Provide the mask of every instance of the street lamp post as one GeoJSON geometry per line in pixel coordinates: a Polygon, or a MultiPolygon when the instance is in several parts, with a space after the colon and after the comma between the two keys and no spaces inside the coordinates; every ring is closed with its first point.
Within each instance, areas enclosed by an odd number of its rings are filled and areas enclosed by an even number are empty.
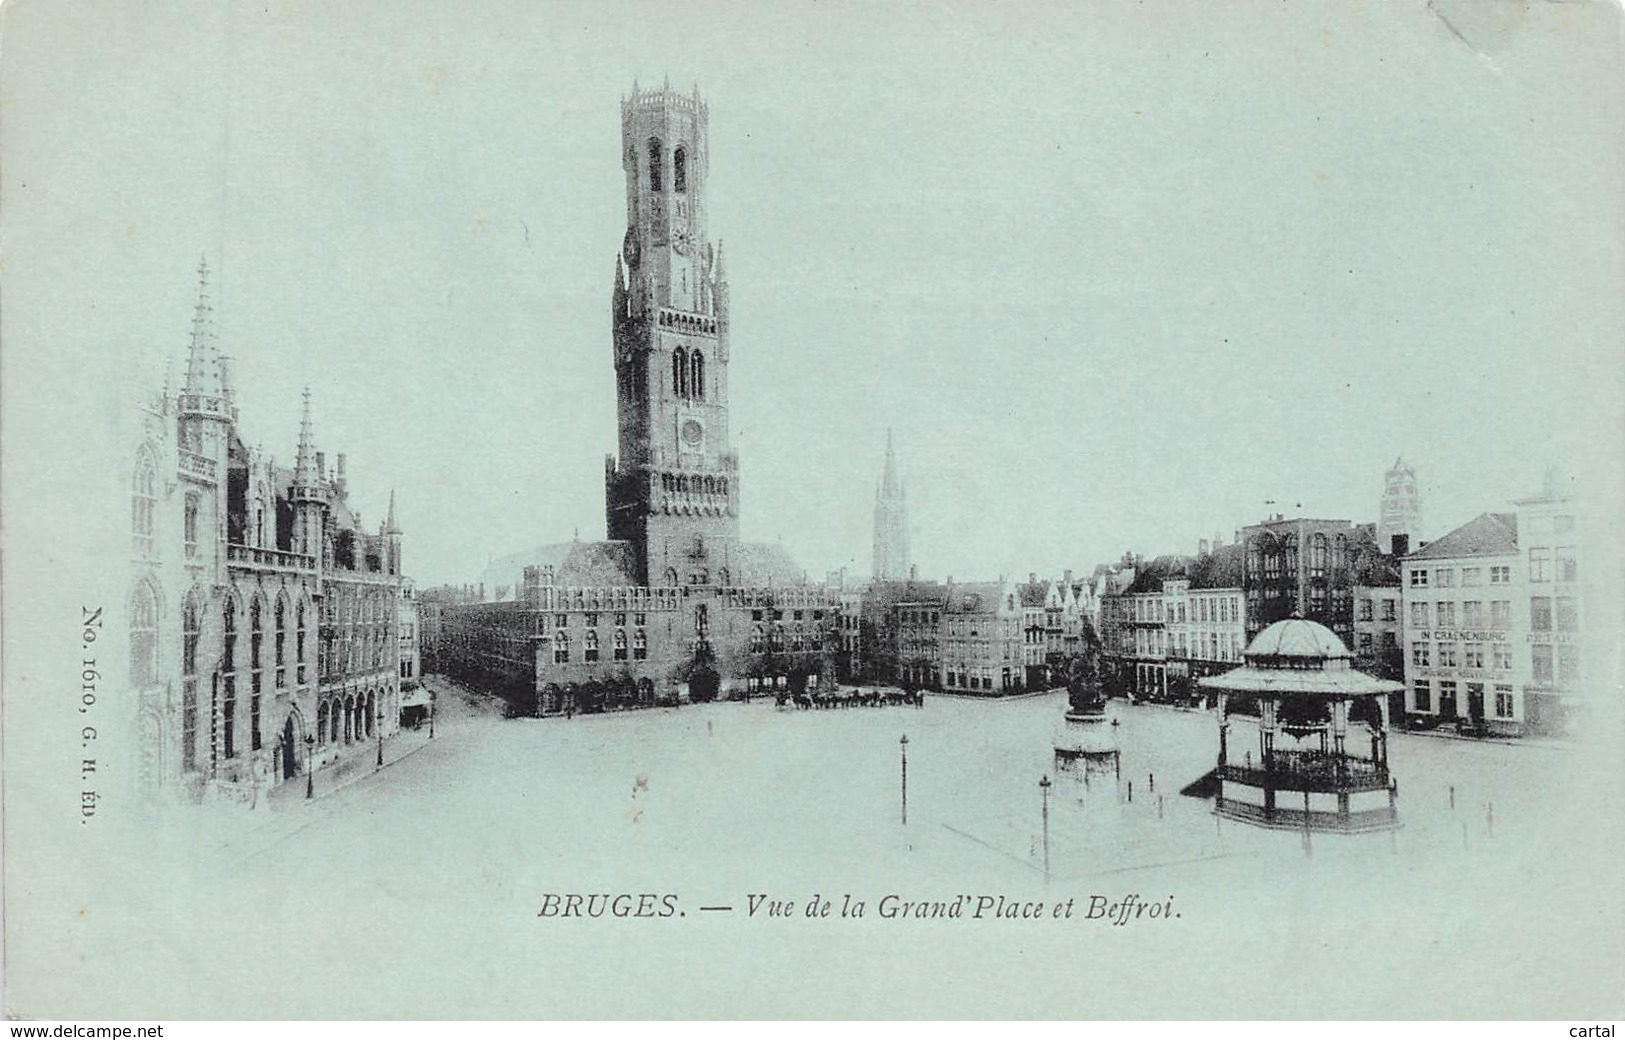
{"type": "Polygon", "coordinates": [[[434,739],[435,706],[437,694],[434,688],[430,687],[429,724],[429,739],[434,739]]]}
{"type": "Polygon", "coordinates": [[[901,761],[901,823],[906,826],[908,817],[907,810],[907,753],[908,739],[905,733],[900,739],[901,761]]]}
{"type": "Polygon", "coordinates": [[[1046,773],[1039,782],[1042,800],[1042,834],[1044,875],[1047,882],[1050,875],[1049,819],[1048,802],[1050,789],[1052,785],[1046,773]]]}
{"type": "Polygon", "coordinates": [[[383,763],[383,723],[384,715],[382,705],[380,705],[375,716],[375,727],[377,735],[377,755],[375,767],[375,771],[381,770],[383,763]]]}
{"type": "Polygon", "coordinates": [[[314,735],[307,734],[304,739],[307,746],[306,767],[307,781],[306,800],[313,799],[313,756],[315,741],[314,735]]]}

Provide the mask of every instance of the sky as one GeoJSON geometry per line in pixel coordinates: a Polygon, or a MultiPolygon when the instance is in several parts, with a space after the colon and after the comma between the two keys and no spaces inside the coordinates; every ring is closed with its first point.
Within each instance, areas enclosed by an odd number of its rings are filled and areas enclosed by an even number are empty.
{"type": "MultiPolygon", "coordinates": [[[[182,370],[200,255],[208,255],[222,348],[234,358],[244,438],[291,462],[303,386],[312,387],[317,447],[347,454],[352,501],[373,525],[396,492],[408,571],[423,585],[474,580],[491,557],[570,537],[604,537],[602,464],[616,431],[608,300],[625,219],[617,106],[634,83],[700,90],[710,107],[710,233],[725,240],[732,301],[731,424],[741,463],[742,535],[784,544],[815,579],[838,566],[868,574],[874,496],[888,427],[894,430],[920,573],[968,579],[1087,568],[1125,552],[1187,552],[1275,511],[1375,521],[1386,467],[1401,454],[1418,468],[1427,538],[1532,491],[1550,461],[1609,494],[1618,478],[1625,264],[1619,19],[1614,4],[1243,3],[949,4],[234,4],[51,5],[25,0],[6,6],[0,46],[6,428],[10,451],[109,474],[115,494],[134,427],[127,406],[182,370]]],[[[60,490],[69,509],[102,499],[60,490]]]]}

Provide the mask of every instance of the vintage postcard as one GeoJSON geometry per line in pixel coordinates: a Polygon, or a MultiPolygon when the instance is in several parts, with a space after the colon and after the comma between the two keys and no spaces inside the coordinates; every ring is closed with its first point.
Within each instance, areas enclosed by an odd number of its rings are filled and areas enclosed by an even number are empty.
{"type": "Polygon", "coordinates": [[[1620,538],[1625,322],[1625,93],[1617,2],[1147,3],[14,3],[0,11],[4,594],[4,1001],[10,1017],[44,1019],[1617,1019],[1625,987],[1620,538]]]}

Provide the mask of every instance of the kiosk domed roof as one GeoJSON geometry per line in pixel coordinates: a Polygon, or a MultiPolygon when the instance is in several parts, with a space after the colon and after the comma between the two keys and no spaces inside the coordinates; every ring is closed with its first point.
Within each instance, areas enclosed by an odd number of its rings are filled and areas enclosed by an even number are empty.
{"type": "Polygon", "coordinates": [[[1352,656],[1339,637],[1324,625],[1295,615],[1270,625],[1261,631],[1246,649],[1243,657],[1250,662],[1256,659],[1346,659],[1352,656]]]}

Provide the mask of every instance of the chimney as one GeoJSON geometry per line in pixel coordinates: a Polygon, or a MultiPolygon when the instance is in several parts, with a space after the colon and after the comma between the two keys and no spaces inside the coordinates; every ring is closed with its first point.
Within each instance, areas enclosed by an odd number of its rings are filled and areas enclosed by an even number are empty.
{"type": "Polygon", "coordinates": [[[1064,570],[1063,577],[1063,584],[1070,587],[1073,583],[1074,573],[1072,569],[1069,568],[1064,570]]]}
{"type": "Polygon", "coordinates": [[[1409,550],[1409,535],[1405,533],[1396,533],[1391,536],[1391,554],[1397,557],[1407,555],[1409,550]]]}

